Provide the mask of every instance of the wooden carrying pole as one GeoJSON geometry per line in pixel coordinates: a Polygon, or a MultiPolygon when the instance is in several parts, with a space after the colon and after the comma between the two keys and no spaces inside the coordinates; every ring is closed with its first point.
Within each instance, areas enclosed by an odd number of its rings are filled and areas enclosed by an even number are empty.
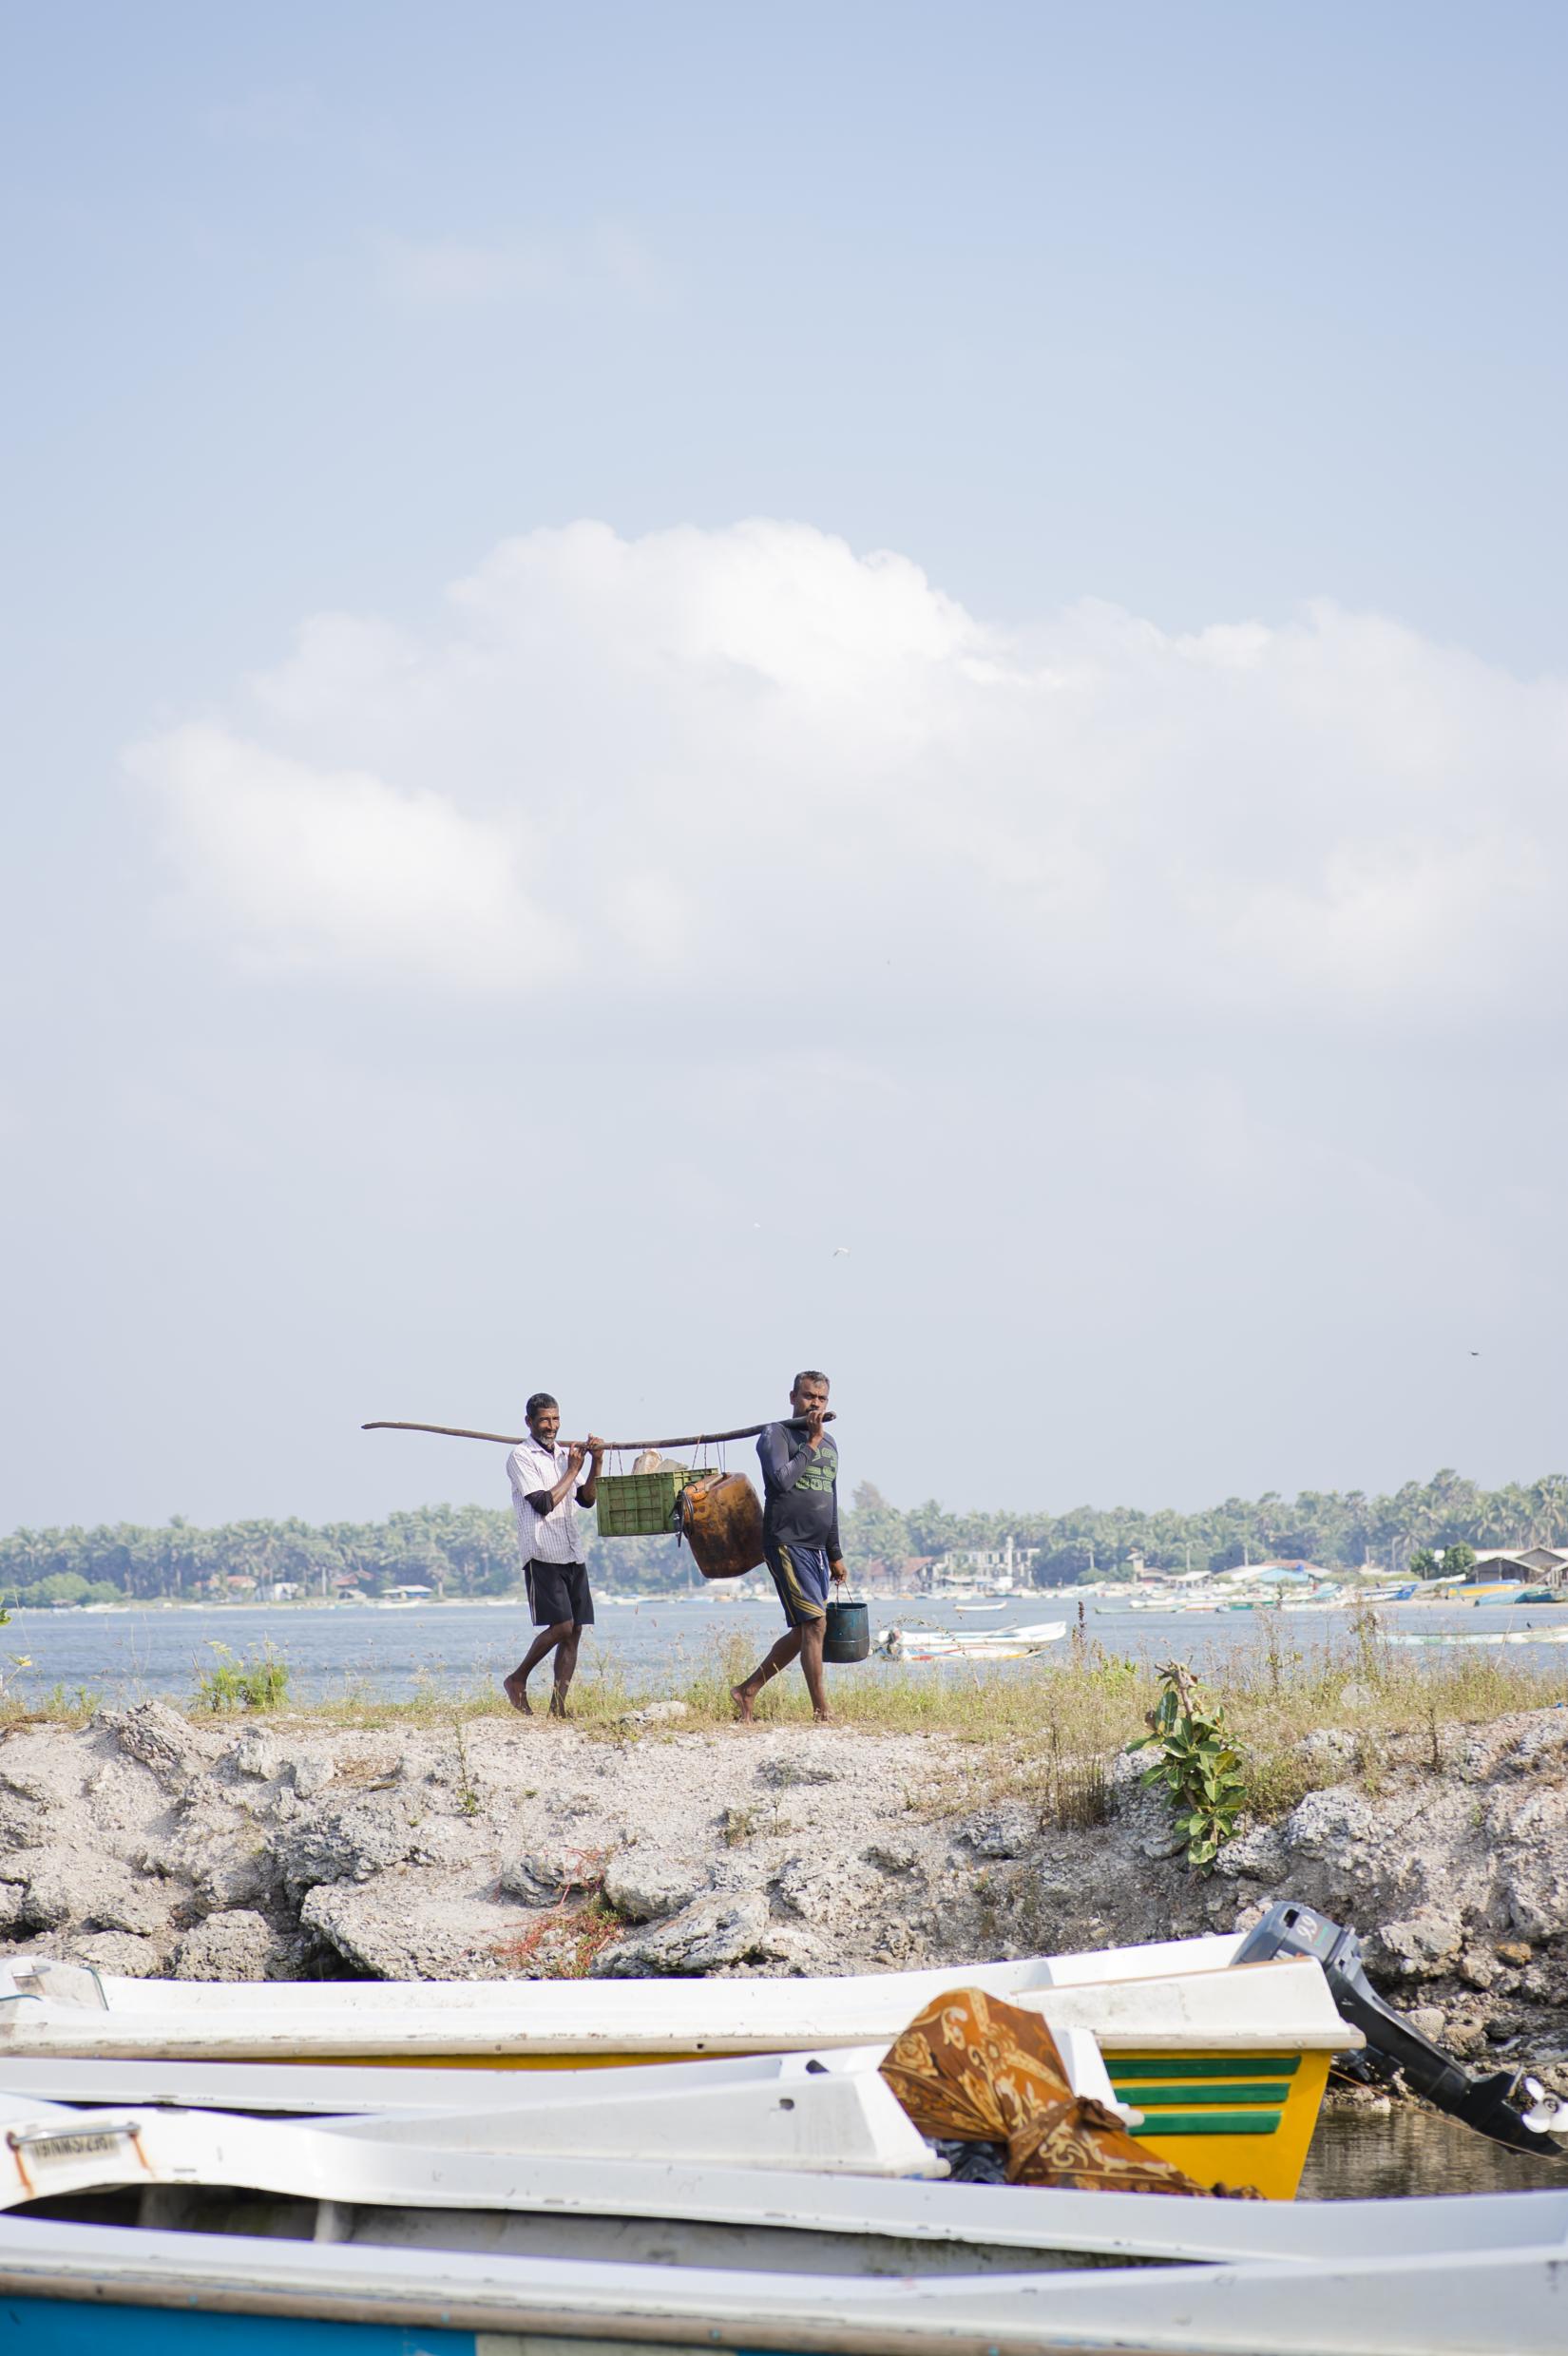
{"type": "MultiPolygon", "coordinates": [[[[757,1437],[768,1426],[762,1424],[725,1431],[710,1431],[663,1440],[630,1442],[604,1442],[606,1452],[624,1452],[700,1446],[757,1437]]],[[[504,1445],[519,1445],[530,1435],[511,1435],[420,1423],[380,1420],[362,1424],[362,1430],[389,1429],[430,1433],[441,1436],[462,1437],[504,1445]]],[[[779,1419],[787,1427],[805,1428],[804,1419],[779,1419]]],[[[829,1410],[823,1420],[833,1420],[833,1411],[829,1410]]]]}

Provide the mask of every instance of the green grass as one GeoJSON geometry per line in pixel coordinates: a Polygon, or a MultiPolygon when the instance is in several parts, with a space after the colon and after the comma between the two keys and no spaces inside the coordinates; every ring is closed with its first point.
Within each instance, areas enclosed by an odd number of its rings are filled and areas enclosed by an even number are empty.
{"type": "Polygon", "coordinates": [[[270,1713],[286,1705],[291,1674],[288,1664],[269,1644],[246,1657],[236,1656],[226,1644],[213,1640],[208,1647],[217,1657],[208,1669],[199,1670],[197,1686],[189,1706],[194,1714],[221,1714],[239,1711],[270,1713]]]}
{"type": "MultiPolygon", "coordinates": [[[[1270,1619],[1206,1686],[1221,1703],[1247,1762],[1249,1812],[1269,1821],[1284,1814],[1310,1790],[1355,1776],[1373,1786],[1395,1757],[1431,1765],[1441,1759],[1444,1731],[1568,1701],[1568,1671],[1462,1649],[1422,1657],[1386,1643],[1369,1615],[1356,1615],[1331,1636],[1303,1644],[1270,1619]],[[1337,1728],[1355,1737],[1350,1756],[1306,1757],[1299,1748],[1305,1735],[1337,1728]]],[[[1108,1652],[1078,1633],[1065,1653],[1018,1671],[975,1666],[943,1676],[881,1664],[830,1677],[830,1694],[840,1725],[868,1732],[939,1735],[974,1754],[949,1763],[928,1788],[923,1805],[937,1810],[1012,1794],[1037,1803],[1045,1821],[1063,1826],[1094,1824],[1105,1814],[1104,1774],[1110,1760],[1145,1729],[1157,1691],[1153,1668],[1108,1652]]],[[[729,1724],[729,1688],[751,1664],[752,1647],[737,1635],[724,1639],[681,1693],[689,1714],[659,1734],[729,1724]]],[[[802,1678],[793,1672],[766,1687],[757,1706],[758,1722],[805,1727],[812,1722],[802,1678]]]]}
{"type": "Polygon", "coordinates": [[[102,1697],[95,1690],[83,1686],[68,1688],[58,1682],[40,1696],[12,1686],[0,1695],[0,1732],[32,1723],[55,1724],[74,1728],[85,1727],[100,1706],[102,1697]]]}

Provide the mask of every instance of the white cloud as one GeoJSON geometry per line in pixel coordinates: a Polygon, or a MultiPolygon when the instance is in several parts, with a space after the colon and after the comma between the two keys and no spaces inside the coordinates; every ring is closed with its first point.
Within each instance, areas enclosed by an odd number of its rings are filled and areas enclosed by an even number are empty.
{"type": "Polygon", "coordinates": [[[507,541],[450,593],[441,627],[415,634],[343,614],[311,621],[287,664],[252,683],[224,726],[184,729],[141,754],[186,895],[253,968],[411,976],[514,997],[569,974],[574,997],[706,993],[731,1006],[783,1006],[792,971],[826,960],[837,1020],[906,1018],[936,1004],[975,1020],[1365,1024],[1433,1029],[1563,1005],[1553,915],[1568,863],[1568,688],[1516,680],[1384,621],[1318,605],[1286,626],[1221,625],[1183,637],[1104,604],[1083,604],[1020,633],[974,618],[901,555],[855,556],[843,542],[804,526],[757,521],[717,531],[676,528],[629,543],[594,522],[507,541]]]}
{"type": "Polygon", "coordinates": [[[512,832],[505,823],[466,815],[435,792],[396,790],[363,771],[324,769],[264,751],[218,726],[191,725],[131,756],[130,766],[162,798],[170,851],[193,910],[218,928],[236,960],[255,973],[340,973],[446,984],[465,989],[512,990],[561,966],[567,947],[560,926],[530,904],[519,882],[512,832]]]}

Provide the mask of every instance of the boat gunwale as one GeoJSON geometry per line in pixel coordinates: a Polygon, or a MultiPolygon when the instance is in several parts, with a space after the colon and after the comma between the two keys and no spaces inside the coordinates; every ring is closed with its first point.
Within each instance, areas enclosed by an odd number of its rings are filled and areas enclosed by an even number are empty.
{"type": "MultiPolygon", "coordinates": [[[[977,1985],[997,1997],[1039,1997],[1056,1990],[1143,1984],[1148,1982],[1299,1970],[1308,1958],[1274,1958],[1236,1963],[1241,1934],[1204,1934],[1197,1937],[1044,1956],[978,1959],[889,1971],[829,1974],[781,1981],[653,1976],[591,1983],[600,1999],[610,2005],[658,2002],[662,2008],[687,1995],[695,2007],[717,1991],[786,1989],[797,1998],[803,1989],[832,1991],[833,2002],[877,2001],[894,1987],[922,2004],[945,1987],[977,1985]]],[[[399,2010],[415,1988],[430,2012],[473,2013],[526,1999],[531,2006],[581,2002],[582,1984],[536,1979],[285,1982],[215,1982],[132,1978],[68,1963],[69,1970],[89,1972],[105,2001],[102,2006],[60,2006],[96,2019],[100,2010],[133,2017],[160,2016],[165,2010],[212,2015],[235,2010],[329,2017],[340,2012],[399,2010]]],[[[67,1959],[31,1955],[1,1967],[0,2002],[60,2004],[45,1988],[18,1985],[16,1977],[67,1959]]]]}
{"type": "MultiPolygon", "coordinates": [[[[287,2054],[255,2036],[203,2040],[200,2055],[191,2056],[189,2036],[179,2038],[171,2024],[158,2023],[177,2049],[166,2057],[217,2061],[256,2060],[288,2066],[354,2066],[358,2061],[394,2067],[411,2058],[488,2059],[501,2064],[557,2059],[566,2065],[579,2058],[639,2056],[672,2061],[835,2050],[894,2040],[869,2038],[863,2031],[839,2034],[816,2032],[795,2043],[762,2035],[710,2038],[682,2046],[627,2033],[529,2038],[526,2045],[461,2035],[411,2035],[399,2040],[395,2055],[369,2030],[357,2038],[347,2032],[313,2050],[287,2054]]],[[[1365,2034],[1347,2021],[1337,2028],[1302,2028],[1282,2038],[1278,2032],[1216,2030],[1205,2027],[1141,2034],[1132,2028],[1095,2030],[1102,2053],[1156,2056],[1278,2051],[1283,2044],[1295,2053],[1359,2051],[1366,2043],[1365,2034]]],[[[81,2052],[73,2053],[53,2037],[48,2053],[28,2042],[0,2043],[0,2059],[94,2059],[127,2061],[158,2059],[152,2041],[84,2034],[81,2052]]]]}
{"type": "MultiPolygon", "coordinates": [[[[893,2041],[916,2009],[969,1986],[1050,2020],[1055,2005],[1068,2014],[1094,2001],[1160,2006],[1156,1991],[1193,1988],[1195,2005],[1217,1992],[1279,1988],[1286,2019],[1237,2027],[1186,2021],[1152,2025],[1064,2020],[1061,2026],[1092,2026],[1103,2052],[1356,2051],[1364,2034],[1338,2016],[1319,1964],[1305,1957],[1100,1974],[1070,1967],[1094,1962],[1093,1955],[804,1982],[703,1981],[596,1982],[597,2002],[584,2006],[582,1990],[550,1982],[507,1982],[507,2001],[480,1994],[494,1982],[368,1982],[373,1998],[345,2021],[352,1998],[322,2002],[308,1983],[284,1983],[270,2002],[259,1990],[248,2021],[236,2024],[245,1993],[175,2008],[194,1982],[128,1982],[140,1996],[103,2010],[54,2004],[42,1993],[32,1998],[43,2013],[0,2013],[0,2056],[85,2051],[108,2059],[154,2059],[162,2040],[171,2058],[220,2059],[384,2060],[392,2042],[394,2059],[479,2057],[499,2061],[599,2055],[698,2059],[828,2049],[893,2041]],[[705,2028],[668,2019],[679,2007],[711,2017],[717,1993],[733,1994],[731,2022],[705,2028]],[[1012,1975],[1053,1968],[1067,1972],[1020,1986],[1012,1975]],[[813,2022],[807,1990],[820,1990],[821,2015],[813,2022]],[[641,2020],[658,2000],[662,2021],[653,2029],[641,2020]],[[407,2023],[393,2040],[385,2036],[389,2014],[407,2023]],[[169,1990],[162,2008],[147,1997],[152,1987],[169,1990]],[[748,2001],[761,2017],[745,2020],[748,2001]]],[[[1162,1943],[1146,1952],[1169,1955],[1188,1943],[1162,1943]]]]}

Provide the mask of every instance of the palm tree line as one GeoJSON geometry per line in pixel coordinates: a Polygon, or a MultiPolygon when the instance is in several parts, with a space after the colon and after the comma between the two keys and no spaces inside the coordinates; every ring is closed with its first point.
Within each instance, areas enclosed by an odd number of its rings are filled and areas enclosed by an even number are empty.
{"type": "MultiPolygon", "coordinates": [[[[1568,1536],[1568,1475],[1555,1474],[1488,1491],[1446,1467],[1388,1494],[1305,1491],[1289,1501],[1274,1491],[1185,1514],[1170,1509],[1077,1507],[1067,1511],[954,1513],[935,1502],[897,1508],[870,1482],[857,1486],[842,1525],[847,1556],[863,1570],[971,1549],[1035,1549],[1032,1576],[1041,1584],[1123,1575],[1138,1561],[1154,1570],[1221,1569],[1248,1561],[1302,1560],[1345,1569],[1369,1562],[1406,1571],[1415,1556],[1460,1544],[1478,1549],[1557,1542],[1568,1536]]],[[[177,1515],[167,1524],[19,1529],[0,1541],[0,1602],[239,1599],[267,1595],[281,1584],[309,1599],[417,1584],[448,1597],[507,1595],[519,1583],[515,1531],[507,1510],[437,1504],[365,1523],[251,1520],[203,1529],[177,1515]]],[[[692,1583],[690,1558],[670,1539],[594,1540],[589,1565],[601,1585],[661,1593],[692,1583]]]]}

